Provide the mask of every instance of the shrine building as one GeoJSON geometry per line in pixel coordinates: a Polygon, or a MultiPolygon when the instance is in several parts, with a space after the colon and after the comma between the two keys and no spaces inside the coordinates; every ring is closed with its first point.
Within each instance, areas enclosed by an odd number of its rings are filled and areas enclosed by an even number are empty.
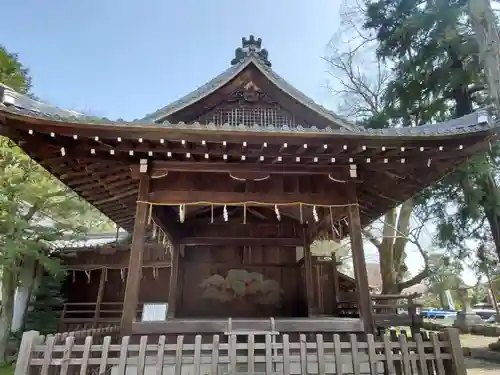
{"type": "Polygon", "coordinates": [[[132,122],[87,116],[37,102],[0,85],[0,133],[12,140],[44,168],[129,233],[108,244],[67,249],[60,255],[70,270],[64,291],[68,300],[63,312],[63,329],[79,326],[120,325],[122,334],[162,334],[172,332],[220,332],[226,330],[228,319],[242,329],[261,331],[269,328],[269,318],[279,332],[375,332],[377,328],[400,324],[420,324],[413,297],[372,295],[369,290],[361,229],[467,162],[473,155],[487,151],[498,127],[485,110],[446,122],[419,126],[368,129],[349,122],[307,97],[274,71],[267,51],[262,48],[262,40],[244,37],[226,71],[182,98],[132,122]],[[317,239],[350,240],[354,279],[339,272],[335,256],[312,256],[311,245],[317,239]],[[408,298],[406,316],[391,310],[383,300],[408,298]],[[155,304],[163,316],[144,318],[144,310],[152,311],[155,304]]]}

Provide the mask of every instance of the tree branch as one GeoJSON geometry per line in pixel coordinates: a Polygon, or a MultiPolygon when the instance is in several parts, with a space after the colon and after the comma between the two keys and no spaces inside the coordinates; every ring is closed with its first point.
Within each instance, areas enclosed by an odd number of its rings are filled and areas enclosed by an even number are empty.
{"type": "Polygon", "coordinates": [[[424,261],[424,269],[420,273],[406,281],[398,283],[398,289],[401,291],[409,287],[417,284],[421,282],[430,275],[430,262],[429,257],[427,253],[423,248],[418,241],[411,242],[416,246],[422,257],[424,261]]]}
{"type": "Polygon", "coordinates": [[[420,273],[408,280],[397,284],[399,290],[402,291],[412,286],[420,283],[427,278],[430,274],[430,269],[426,266],[420,273]]]}
{"type": "Polygon", "coordinates": [[[363,229],[362,232],[363,234],[375,247],[380,248],[381,244],[381,243],[369,230],[363,229]]]}

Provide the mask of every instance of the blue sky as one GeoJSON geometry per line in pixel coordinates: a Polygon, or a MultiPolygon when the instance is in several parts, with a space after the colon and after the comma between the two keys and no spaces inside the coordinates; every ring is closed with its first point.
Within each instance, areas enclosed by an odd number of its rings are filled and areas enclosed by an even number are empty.
{"type": "Polygon", "coordinates": [[[318,102],[332,106],[328,91],[324,88],[326,64],[320,59],[327,51],[326,45],[338,26],[339,2],[328,0],[285,0],[240,2],[225,0],[198,1],[192,0],[177,1],[159,0],[137,1],[99,0],[74,1],[62,0],[19,0],[3,3],[2,32],[0,41],[9,51],[18,53],[21,60],[31,71],[34,85],[33,90],[37,96],[56,105],[112,118],[135,119],[165,105],[201,85],[227,68],[242,37],[251,34],[262,38],[264,47],[268,49],[273,66],[281,75],[318,102]]]}

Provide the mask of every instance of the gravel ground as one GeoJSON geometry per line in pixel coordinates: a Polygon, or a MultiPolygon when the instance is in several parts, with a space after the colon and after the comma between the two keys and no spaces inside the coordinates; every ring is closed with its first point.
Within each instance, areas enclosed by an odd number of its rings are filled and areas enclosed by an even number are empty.
{"type": "Polygon", "coordinates": [[[477,348],[487,348],[489,344],[498,341],[498,338],[493,337],[479,336],[467,334],[460,336],[462,347],[477,348]]]}
{"type": "MultiPolygon", "coordinates": [[[[485,360],[470,358],[466,358],[467,374],[470,375],[500,375],[500,364],[486,361],[485,360]]],[[[498,338],[470,335],[461,335],[461,342],[463,347],[476,348],[487,348],[489,344],[498,340],[498,338]]]]}
{"type": "Polygon", "coordinates": [[[489,362],[483,360],[468,358],[466,358],[467,375],[496,375],[500,374],[500,364],[489,362]]]}

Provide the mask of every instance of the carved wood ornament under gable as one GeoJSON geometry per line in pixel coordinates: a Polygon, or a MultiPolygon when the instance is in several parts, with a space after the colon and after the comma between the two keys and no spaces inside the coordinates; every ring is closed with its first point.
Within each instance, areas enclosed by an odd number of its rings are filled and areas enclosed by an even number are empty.
{"type": "Polygon", "coordinates": [[[290,113],[280,106],[276,100],[271,97],[256,84],[253,81],[249,80],[233,91],[221,102],[211,108],[207,108],[207,112],[195,120],[201,123],[213,123],[217,125],[229,124],[235,126],[242,124],[247,126],[258,125],[282,127],[286,126],[291,127],[295,127],[299,125],[308,126],[307,124],[299,123],[293,114],[290,113]]]}
{"type": "Polygon", "coordinates": [[[277,104],[276,101],[271,98],[265,93],[252,81],[248,81],[243,85],[236,90],[231,93],[227,101],[227,102],[231,103],[235,103],[241,106],[249,105],[247,103],[256,104],[277,104]]]}

